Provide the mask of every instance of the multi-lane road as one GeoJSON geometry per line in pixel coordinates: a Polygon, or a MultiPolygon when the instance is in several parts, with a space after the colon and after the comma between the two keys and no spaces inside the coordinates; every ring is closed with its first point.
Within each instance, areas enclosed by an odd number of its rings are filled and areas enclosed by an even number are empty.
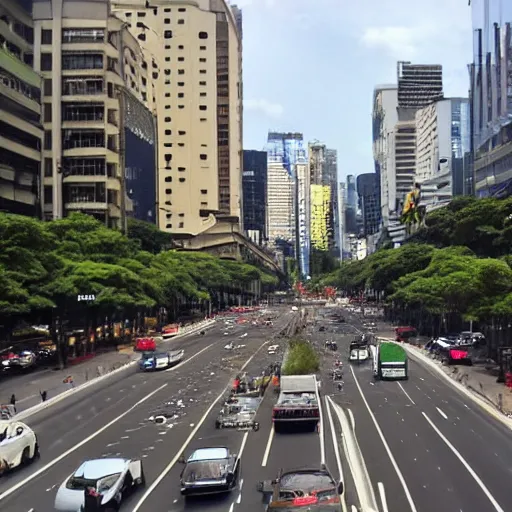
{"type": "Polygon", "coordinates": [[[256,375],[276,358],[267,354],[266,343],[295,315],[285,308],[273,328],[242,325],[235,327],[227,337],[224,324],[217,325],[203,336],[192,336],[175,342],[176,347],[186,349],[186,361],[176,369],[154,374],[143,374],[128,370],[106,379],[51,406],[26,420],[37,433],[42,455],[38,462],[0,479],[0,509],[4,512],[48,512],[52,510],[57,488],[84,459],[110,456],[143,457],[147,485],[121,507],[128,512],[178,512],[186,510],[203,510],[219,512],[263,512],[262,496],[256,490],[257,481],[274,478],[280,468],[315,467],[325,462],[335,476],[343,478],[346,488],[344,509],[350,511],[370,503],[375,512],[441,511],[472,512],[512,510],[512,496],[508,491],[512,462],[512,444],[510,431],[433,373],[414,361],[410,361],[410,380],[403,382],[375,382],[368,366],[349,367],[347,360],[349,343],[361,324],[357,318],[346,313],[348,322],[333,332],[322,318],[307,333],[322,353],[321,389],[322,423],[319,433],[300,433],[274,434],[270,418],[275,396],[267,392],[258,412],[259,432],[245,432],[214,429],[214,421],[231,378],[242,369],[256,375]],[[196,447],[227,446],[242,457],[241,488],[230,495],[185,502],[180,494],[179,478],[182,468],[178,460],[182,453],[187,457],[196,447]],[[327,338],[336,338],[345,368],[344,388],[340,392],[326,376],[335,356],[322,348],[327,338]],[[164,425],[158,425],[148,419],[163,409],[174,416],[164,425]],[[224,345],[231,340],[246,346],[234,351],[224,351],[224,345]],[[327,331],[318,331],[323,322],[327,331]]]}

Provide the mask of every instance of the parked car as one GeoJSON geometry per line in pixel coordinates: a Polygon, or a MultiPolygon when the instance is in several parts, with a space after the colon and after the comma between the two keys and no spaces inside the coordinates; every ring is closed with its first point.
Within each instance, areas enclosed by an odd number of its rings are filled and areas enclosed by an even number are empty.
{"type": "Polygon", "coordinates": [[[145,477],[141,459],[107,458],[88,460],[82,463],[77,470],[66,479],[59,488],[56,496],[54,508],[59,512],[77,512],[81,510],[100,510],[104,512],[117,512],[123,500],[136,489],[145,485],[145,477]]]}
{"type": "Polygon", "coordinates": [[[138,338],[136,341],[134,350],[137,351],[144,352],[148,352],[155,351],[157,347],[155,339],[150,337],[145,337],[147,338],[138,338]]]}
{"type": "Polygon", "coordinates": [[[240,460],[237,455],[232,453],[227,447],[212,447],[210,448],[201,448],[194,451],[186,461],[182,457],[180,460],[185,466],[180,476],[181,484],[181,494],[185,496],[213,494],[230,492],[238,486],[240,471],[240,460]]]}
{"type": "Polygon", "coordinates": [[[0,477],[11,469],[27,464],[37,458],[39,454],[39,449],[36,436],[32,429],[22,422],[14,420],[16,418],[9,418],[4,420],[0,420],[0,477]]]}

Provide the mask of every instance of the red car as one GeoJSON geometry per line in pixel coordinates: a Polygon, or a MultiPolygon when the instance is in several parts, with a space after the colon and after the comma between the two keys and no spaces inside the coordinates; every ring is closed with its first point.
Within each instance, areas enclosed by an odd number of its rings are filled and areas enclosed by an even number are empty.
{"type": "Polygon", "coordinates": [[[147,338],[138,338],[136,341],[134,350],[136,351],[147,352],[151,352],[156,350],[156,343],[154,339],[149,337],[147,338]]]}

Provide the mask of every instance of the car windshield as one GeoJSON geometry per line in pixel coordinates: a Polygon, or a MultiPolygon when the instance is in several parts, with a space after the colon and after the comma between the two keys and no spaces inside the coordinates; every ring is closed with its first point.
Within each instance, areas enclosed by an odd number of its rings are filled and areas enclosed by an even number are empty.
{"type": "Polygon", "coordinates": [[[227,471],[228,463],[228,459],[223,459],[219,460],[215,460],[192,462],[188,463],[185,469],[182,477],[185,482],[192,482],[202,480],[216,480],[225,477],[227,471]]]}
{"type": "Polygon", "coordinates": [[[66,484],[66,488],[72,490],[83,491],[88,488],[94,488],[99,492],[103,492],[111,488],[120,477],[120,473],[110,475],[106,475],[98,479],[88,479],[83,477],[73,476],[68,480],[66,484]]]}

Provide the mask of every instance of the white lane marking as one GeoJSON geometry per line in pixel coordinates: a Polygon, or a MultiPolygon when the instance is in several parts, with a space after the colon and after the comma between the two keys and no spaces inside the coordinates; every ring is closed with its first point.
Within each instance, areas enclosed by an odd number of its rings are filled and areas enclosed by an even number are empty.
{"type": "Polygon", "coordinates": [[[378,489],[381,501],[382,507],[382,512],[389,512],[388,506],[387,503],[386,495],[384,486],[382,482],[378,482],[378,489]]]}
{"type": "Polygon", "coordinates": [[[404,388],[400,382],[397,382],[398,385],[405,395],[413,405],[417,405],[415,403],[407,392],[404,388]]]}
{"type": "MultiPolygon", "coordinates": [[[[137,512],[143,505],[147,499],[163,480],[176,464],[181,455],[195,437],[197,433],[213,409],[217,404],[225,395],[230,385],[228,384],[210,405],[204,414],[200,419],[188,437],[179,449],[171,461],[158,476],[136,504],[132,512],[137,512]]],[[[241,368],[241,371],[245,369],[252,360],[271,340],[268,340],[260,346],[241,368]]],[[[243,439],[241,449],[245,446],[243,439]]],[[[232,507],[234,507],[234,503],[232,503],[232,507]]]]}
{"type": "Polygon", "coordinates": [[[315,390],[316,397],[319,408],[320,426],[319,433],[320,437],[321,465],[325,464],[325,443],[324,430],[323,411],[322,404],[319,393],[318,388],[318,383],[315,376],[316,389],[315,390]]]}
{"type": "MultiPolygon", "coordinates": [[[[235,502],[231,503],[229,510],[229,512],[233,512],[234,510],[235,503],[233,503],[235,502]]],[[[135,510],[133,511],[135,512],[135,510]]]]}
{"type": "Polygon", "coordinates": [[[352,367],[350,367],[356,385],[369,414],[373,422],[379,436],[389,457],[405,493],[408,502],[412,512],[417,512],[417,510],[408,487],[401,471],[394,457],[382,431],[368,403],[352,367]]]}
{"type": "Polygon", "coordinates": [[[174,371],[178,369],[182,366],[186,364],[191,361],[217,343],[212,343],[198,352],[194,354],[190,357],[177,365],[166,370],[164,371],[167,372],[174,371]]]}
{"type": "Polygon", "coordinates": [[[484,493],[489,500],[493,506],[496,512],[504,512],[504,511],[479,477],[464,458],[445,436],[442,433],[425,412],[421,412],[427,421],[433,429],[459,460],[475,481],[484,493]]]}
{"type": "Polygon", "coordinates": [[[262,461],[262,467],[266,467],[270,453],[271,447],[275,432],[274,428],[274,424],[272,424],[272,425],[266,447],[262,461]]]}
{"type": "Polygon", "coordinates": [[[436,407],[436,409],[441,416],[446,420],[448,419],[447,415],[438,407],[436,407]]]}
{"type": "Polygon", "coordinates": [[[129,414],[136,408],[161,390],[168,386],[168,382],[161,386],[147,395],[120,415],[86,438],[54,459],[44,466],[27,477],[0,494],[0,501],[4,499],[55,465],[72,453],[86,444],[129,414]]]}
{"type": "Polygon", "coordinates": [[[352,409],[348,409],[348,411],[352,428],[353,431],[355,431],[356,425],[355,418],[351,410],[352,409]]]}
{"type": "Polygon", "coordinates": [[[238,455],[239,459],[241,459],[242,455],[246,445],[249,432],[245,432],[243,437],[242,441],[238,455]]]}
{"type": "MultiPolygon", "coordinates": [[[[339,480],[344,483],[345,487],[345,482],[341,460],[340,453],[335,430],[334,422],[332,417],[332,413],[328,402],[326,402],[326,407],[328,419],[331,431],[332,440],[334,448],[335,456],[339,474],[339,480]]],[[[341,498],[343,512],[347,512],[346,495],[345,489],[341,498]]]]}

